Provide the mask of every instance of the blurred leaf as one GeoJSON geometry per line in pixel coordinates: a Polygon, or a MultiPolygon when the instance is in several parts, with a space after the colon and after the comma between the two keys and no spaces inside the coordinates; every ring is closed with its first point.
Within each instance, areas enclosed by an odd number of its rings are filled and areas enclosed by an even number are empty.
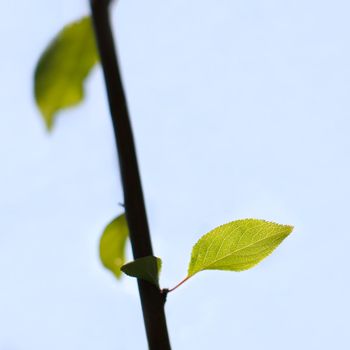
{"type": "Polygon", "coordinates": [[[145,280],[159,287],[159,275],[161,268],[162,263],[160,258],[155,257],[151,256],[141,258],[137,259],[123,266],[122,266],[121,270],[126,274],[130,276],[145,280]]]}
{"type": "Polygon", "coordinates": [[[218,227],[203,236],[196,244],[193,248],[188,271],[188,276],[190,277],[203,270],[220,270],[241,271],[249,269],[257,264],[271,253],[292,231],[294,227],[264,221],[255,219],[246,219],[231,222],[218,227]]]}
{"type": "Polygon", "coordinates": [[[108,224],[103,233],[100,240],[100,258],[104,266],[108,269],[113,272],[115,276],[119,279],[121,276],[121,268],[125,261],[125,253],[126,243],[128,235],[128,227],[126,219],[125,214],[122,214],[115,219],[109,224],[108,224]]]}
{"type": "Polygon", "coordinates": [[[98,60],[98,55],[95,42],[92,24],[90,17],[85,17],[80,20],[66,26],[62,29],[49,45],[40,58],[36,68],[34,77],[35,91],[35,98],[46,124],[47,128],[51,129],[53,125],[55,115],[62,109],[76,105],[82,100],[84,95],[83,82],[91,70],[98,60]]]}

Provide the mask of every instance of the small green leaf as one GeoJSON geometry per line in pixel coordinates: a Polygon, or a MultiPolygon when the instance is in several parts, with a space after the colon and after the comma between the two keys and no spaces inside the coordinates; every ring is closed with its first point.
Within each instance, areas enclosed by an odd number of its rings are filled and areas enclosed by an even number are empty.
{"type": "Polygon", "coordinates": [[[203,270],[218,270],[241,271],[249,269],[257,264],[271,253],[292,231],[294,227],[264,221],[255,219],[246,219],[231,222],[218,227],[203,236],[196,244],[193,248],[188,271],[188,276],[190,277],[203,270]]]}
{"type": "Polygon", "coordinates": [[[148,256],[146,257],[140,258],[133,261],[122,266],[121,270],[126,274],[130,276],[145,280],[159,287],[159,275],[161,268],[162,263],[161,259],[153,256],[148,256]]]}
{"type": "Polygon", "coordinates": [[[101,237],[99,249],[100,253],[100,258],[104,266],[112,272],[119,279],[121,276],[121,268],[125,261],[125,251],[126,243],[128,235],[128,227],[126,219],[125,214],[122,214],[112,221],[105,229],[101,237]]]}
{"type": "Polygon", "coordinates": [[[84,95],[83,86],[83,82],[91,70],[98,60],[98,55],[95,42],[92,24],[90,17],[85,17],[80,20],[72,23],[64,27],[53,40],[41,56],[35,70],[34,81],[35,98],[46,124],[47,128],[51,129],[53,125],[55,115],[62,109],[76,105],[82,100],[84,95]]]}

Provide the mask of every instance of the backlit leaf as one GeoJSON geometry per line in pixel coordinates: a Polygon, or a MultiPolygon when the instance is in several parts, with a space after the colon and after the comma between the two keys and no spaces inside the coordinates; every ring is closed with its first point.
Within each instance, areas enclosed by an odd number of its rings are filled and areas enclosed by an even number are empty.
{"type": "Polygon", "coordinates": [[[98,60],[98,55],[95,42],[92,24],[90,17],[85,17],[80,20],[66,26],[62,29],[49,45],[40,58],[35,71],[34,82],[35,98],[46,124],[47,128],[51,129],[53,125],[55,115],[62,109],[76,105],[83,99],[84,93],[83,84],[85,79],[98,60]]]}
{"type": "Polygon", "coordinates": [[[126,274],[130,276],[145,280],[159,287],[159,275],[161,268],[161,263],[162,265],[161,259],[153,256],[148,256],[142,258],[136,259],[136,260],[122,266],[121,270],[126,274]]]}
{"type": "Polygon", "coordinates": [[[126,243],[128,235],[128,227],[125,215],[123,214],[112,221],[105,229],[101,237],[99,249],[100,253],[100,258],[104,266],[112,272],[119,279],[121,276],[121,268],[125,261],[125,253],[126,243]]]}
{"type": "Polygon", "coordinates": [[[203,270],[220,270],[241,271],[249,269],[257,264],[271,253],[292,231],[293,227],[255,219],[246,219],[231,222],[218,227],[203,236],[196,244],[193,248],[190,262],[188,272],[189,277],[203,270]]]}

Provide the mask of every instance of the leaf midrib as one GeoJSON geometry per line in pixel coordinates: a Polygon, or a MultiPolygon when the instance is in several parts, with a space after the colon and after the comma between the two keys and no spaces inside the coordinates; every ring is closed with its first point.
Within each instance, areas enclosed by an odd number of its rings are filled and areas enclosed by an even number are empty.
{"type": "Polygon", "coordinates": [[[230,253],[219,259],[218,259],[211,263],[205,266],[200,270],[195,272],[196,273],[202,270],[206,269],[211,266],[222,260],[223,260],[231,256],[244,249],[250,248],[251,247],[268,239],[283,235],[286,235],[287,238],[288,234],[288,233],[283,234],[281,233],[273,235],[266,237],[253,243],[239,249],[235,250],[235,251],[230,253]]]}

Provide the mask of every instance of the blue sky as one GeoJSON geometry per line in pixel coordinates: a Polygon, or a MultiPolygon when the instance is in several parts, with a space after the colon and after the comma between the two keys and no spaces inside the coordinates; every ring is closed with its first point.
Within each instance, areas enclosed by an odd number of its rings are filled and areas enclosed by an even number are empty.
{"type": "MultiPolygon", "coordinates": [[[[187,1],[119,1],[113,12],[113,22],[117,36],[123,73],[135,134],[155,253],[163,258],[162,287],[173,286],[185,276],[192,246],[201,235],[218,225],[239,218],[254,217],[295,225],[295,231],[276,252],[257,267],[244,273],[204,272],[170,295],[166,307],[173,349],[238,349],[242,350],[347,349],[350,345],[348,329],[350,288],[348,266],[350,237],[347,223],[350,191],[350,97],[349,2],[344,0],[242,1],[187,1]]],[[[111,126],[100,67],[96,68],[86,84],[87,99],[81,106],[61,114],[51,135],[46,133],[32,97],[32,79],[34,66],[44,47],[63,25],[88,13],[87,1],[20,1],[3,3],[0,15],[0,34],[2,40],[0,142],[1,171],[0,176],[0,350],[147,349],[135,281],[125,277],[120,284],[99,264],[97,247],[101,230],[121,209],[118,205],[122,198],[111,126]]]]}

